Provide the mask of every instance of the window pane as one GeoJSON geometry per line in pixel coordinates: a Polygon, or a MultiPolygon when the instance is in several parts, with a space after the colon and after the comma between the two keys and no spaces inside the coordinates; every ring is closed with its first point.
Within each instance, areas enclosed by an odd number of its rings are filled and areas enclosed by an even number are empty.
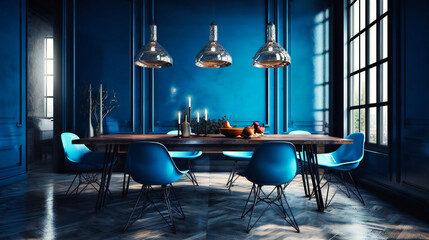
{"type": "Polygon", "coordinates": [[[381,20],[380,29],[380,33],[381,55],[381,59],[388,57],[388,21],[387,17],[385,17],[381,20]]]}
{"type": "Polygon", "coordinates": [[[359,74],[358,74],[351,76],[350,81],[351,79],[350,84],[351,89],[350,92],[350,102],[351,106],[355,106],[359,105],[359,74]]]}
{"type": "Polygon", "coordinates": [[[369,108],[369,142],[373,143],[377,143],[377,118],[376,107],[371,107],[373,108],[369,108]]]}
{"type": "Polygon", "coordinates": [[[369,64],[370,64],[374,63],[377,59],[377,36],[376,26],[378,25],[373,25],[369,30],[369,64]]]}
{"type": "Polygon", "coordinates": [[[373,25],[369,30],[369,64],[374,63],[376,60],[377,62],[377,25],[373,25]]]}
{"type": "Polygon", "coordinates": [[[371,23],[376,19],[377,15],[376,7],[377,5],[377,0],[370,0],[369,3],[369,23],[371,23]]]}
{"type": "Polygon", "coordinates": [[[350,37],[354,36],[355,35],[359,32],[359,1],[357,1],[351,6],[350,11],[350,37]]]}
{"type": "Polygon", "coordinates": [[[53,69],[54,68],[53,64],[53,60],[45,60],[45,74],[54,74],[53,69]]]}
{"type": "Polygon", "coordinates": [[[376,90],[377,82],[377,76],[376,67],[374,67],[369,70],[369,103],[376,103],[377,99],[377,88],[376,90]]]}
{"type": "Polygon", "coordinates": [[[366,27],[366,9],[365,4],[366,0],[361,0],[360,3],[360,30],[361,30],[366,27]]]}
{"type": "Polygon", "coordinates": [[[363,33],[362,34],[360,37],[361,41],[360,42],[360,68],[362,68],[366,66],[366,35],[367,34],[363,33]]]}
{"type": "Polygon", "coordinates": [[[53,96],[53,89],[54,87],[53,76],[46,76],[46,96],[53,96]]]}
{"type": "Polygon", "coordinates": [[[381,144],[386,145],[388,144],[388,121],[387,106],[382,106],[381,109],[380,118],[381,116],[380,123],[380,128],[381,134],[380,138],[381,144]]]}
{"type": "Polygon", "coordinates": [[[366,77],[366,72],[362,72],[361,74],[360,72],[360,105],[361,105],[365,104],[366,100],[366,95],[365,90],[366,80],[365,75],[366,77]]]}
{"type": "Polygon", "coordinates": [[[351,63],[351,72],[353,72],[359,69],[359,37],[355,39],[351,42],[351,47],[350,51],[351,57],[350,59],[351,63]]]}
{"type": "Polygon", "coordinates": [[[365,135],[365,109],[360,109],[360,114],[359,119],[360,125],[360,129],[359,131],[364,133],[365,135]]]}
{"type": "Polygon", "coordinates": [[[53,48],[54,50],[53,45],[54,47],[53,42],[53,38],[46,38],[46,58],[53,58],[53,48]]]}
{"type": "Polygon", "coordinates": [[[53,98],[47,98],[46,101],[46,117],[53,117],[53,98]]]}
{"type": "Polygon", "coordinates": [[[387,11],[388,5],[388,0],[381,0],[380,8],[381,10],[381,14],[385,13],[387,11]]]}
{"type": "Polygon", "coordinates": [[[350,111],[350,133],[359,132],[359,110],[357,109],[350,111]]]}
{"type": "Polygon", "coordinates": [[[382,63],[384,64],[380,65],[380,79],[381,77],[380,86],[381,87],[380,94],[380,98],[382,102],[387,102],[388,100],[388,76],[387,67],[388,67],[387,63],[382,63]]]}

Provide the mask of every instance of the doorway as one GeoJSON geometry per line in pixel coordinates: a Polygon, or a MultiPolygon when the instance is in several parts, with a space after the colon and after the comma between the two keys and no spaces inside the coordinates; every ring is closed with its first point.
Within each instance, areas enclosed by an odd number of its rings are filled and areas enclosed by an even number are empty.
{"type": "Polygon", "coordinates": [[[27,3],[27,171],[40,170],[44,170],[50,172],[54,171],[55,162],[53,158],[54,144],[54,100],[55,102],[54,90],[56,79],[54,71],[58,62],[55,58],[54,44],[57,40],[55,37],[55,29],[58,10],[58,1],[50,0],[29,0],[27,3]]]}

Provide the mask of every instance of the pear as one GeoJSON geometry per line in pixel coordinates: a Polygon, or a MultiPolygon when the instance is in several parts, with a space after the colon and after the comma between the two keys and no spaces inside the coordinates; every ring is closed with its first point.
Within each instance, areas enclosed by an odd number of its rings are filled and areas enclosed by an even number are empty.
{"type": "Polygon", "coordinates": [[[229,122],[230,121],[226,120],[223,125],[223,128],[232,128],[232,127],[229,122]]]}

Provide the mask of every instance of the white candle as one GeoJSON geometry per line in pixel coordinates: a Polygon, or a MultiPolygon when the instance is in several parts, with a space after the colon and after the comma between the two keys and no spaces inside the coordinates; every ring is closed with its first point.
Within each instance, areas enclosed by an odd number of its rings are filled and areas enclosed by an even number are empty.
{"type": "Polygon", "coordinates": [[[100,84],[100,113],[99,122],[100,120],[99,126],[100,124],[99,129],[99,134],[101,135],[103,132],[103,123],[102,125],[103,117],[103,104],[102,100],[103,96],[102,88],[102,84],[100,84]]]}
{"type": "Polygon", "coordinates": [[[199,123],[200,115],[199,117],[199,112],[197,112],[197,123],[199,123]]]}
{"type": "Polygon", "coordinates": [[[103,96],[102,91],[102,84],[100,84],[100,119],[102,119],[102,94],[103,96]]]}
{"type": "Polygon", "coordinates": [[[191,97],[189,97],[189,108],[191,108],[191,97]]]}
{"type": "Polygon", "coordinates": [[[89,106],[90,104],[89,108],[90,110],[89,109],[89,114],[93,113],[92,112],[92,92],[91,83],[89,86],[89,106]]]}
{"type": "Polygon", "coordinates": [[[207,122],[207,109],[205,109],[205,119],[207,122]]]}
{"type": "Polygon", "coordinates": [[[182,113],[178,112],[178,124],[180,124],[181,118],[181,114],[182,113]]]}

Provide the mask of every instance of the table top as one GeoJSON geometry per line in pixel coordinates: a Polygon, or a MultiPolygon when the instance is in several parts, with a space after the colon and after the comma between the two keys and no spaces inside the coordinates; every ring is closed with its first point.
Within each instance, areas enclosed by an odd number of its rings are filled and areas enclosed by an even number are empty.
{"type": "Polygon", "coordinates": [[[72,141],[73,144],[83,144],[104,145],[109,144],[128,145],[133,142],[140,141],[151,141],[158,142],[166,146],[168,150],[199,151],[216,151],[221,150],[250,151],[255,149],[260,143],[271,141],[283,141],[290,142],[296,145],[330,145],[353,144],[352,140],[323,135],[315,134],[310,135],[269,134],[258,137],[254,137],[249,139],[244,139],[240,137],[228,138],[220,134],[210,134],[207,136],[192,136],[189,138],[178,138],[177,135],[155,134],[113,134],[111,135],[105,135],[88,138],[77,139],[72,141]]]}

